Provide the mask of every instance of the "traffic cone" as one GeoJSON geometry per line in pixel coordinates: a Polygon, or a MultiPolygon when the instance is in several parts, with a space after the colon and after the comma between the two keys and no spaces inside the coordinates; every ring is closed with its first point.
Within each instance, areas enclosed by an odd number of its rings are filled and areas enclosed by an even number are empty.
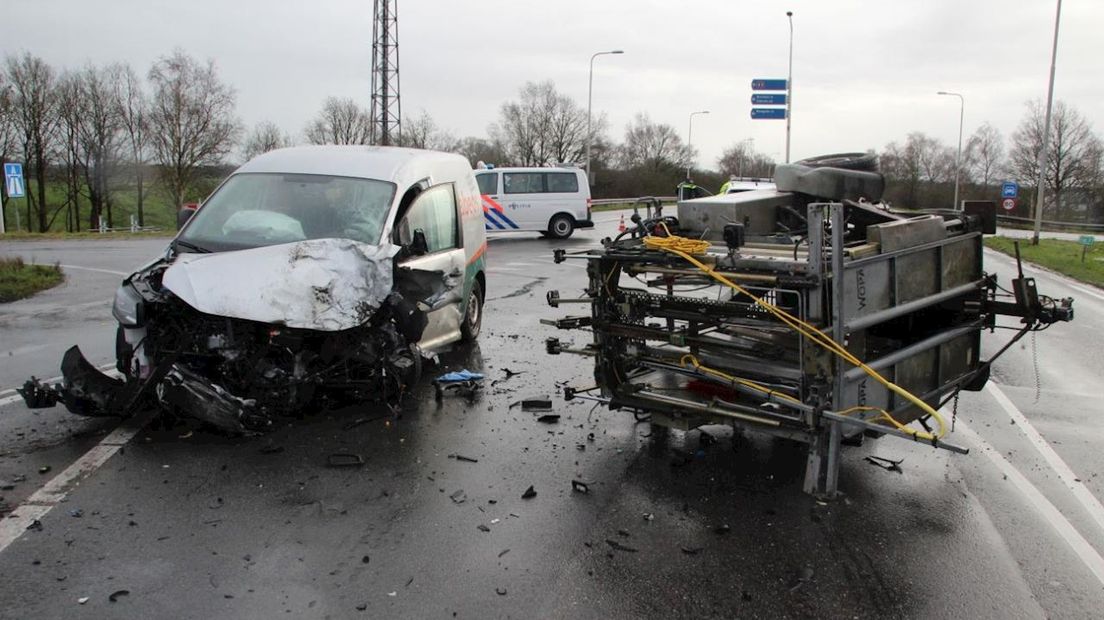
{"type": "Polygon", "coordinates": [[[623,212],[620,217],[619,225],[618,228],[618,232],[625,232],[627,229],[625,224],[625,220],[623,212]]]}

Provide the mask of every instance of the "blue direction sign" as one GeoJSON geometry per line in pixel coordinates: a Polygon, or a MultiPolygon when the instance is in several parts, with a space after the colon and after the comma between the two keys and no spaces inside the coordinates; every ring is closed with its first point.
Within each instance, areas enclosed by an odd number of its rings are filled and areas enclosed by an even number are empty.
{"type": "Polygon", "coordinates": [[[787,101],[786,102],[787,95],[783,93],[776,94],[772,93],[753,93],[751,96],[751,103],[754,105],[786,105],[787,101]]]}
{"type": "Polygon", "coordinates": [[[784,108],[751,108],[751,119],[785,119],[787,110],[784,108]]]}
{"type": "Polygon", "coordinates": [[[751,83],[752,90],[771,91],[781,91],[787,89],[787,79],[753,79],[751,83]]]}
{"type": "Polygon", "coordinates": [[[1017,181],[1005,181],[1002,185],[1001,194],[1002,198],[1014,198],[1018,197],[1018,191],[1019,187],[1017,181]]]}
{"type": "Polygon", "coordinates": [[[4,169],[6,192],[9,198],[19,198],[24,196],[25,192],[22,165],[18,163],[4,163],[4,169]]]}

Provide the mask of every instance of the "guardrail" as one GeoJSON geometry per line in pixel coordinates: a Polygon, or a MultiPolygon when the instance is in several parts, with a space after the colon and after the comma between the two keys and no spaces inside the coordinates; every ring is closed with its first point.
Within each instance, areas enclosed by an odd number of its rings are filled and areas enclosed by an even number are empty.
{"type": "MultiPolygon", "coordinates": [[[[617,204],[623,204],[630,205],[636,202],[640,197],[633,197],[631,198],[619,198],[593,199],[589,202],[593,206],[597,206],[617,204]]],[[[677,202],[677,196],[660,196],[659,199],[664,203],[672,203],[677,202]]]]}
{"type": "MultiPolygon", "coordinates": [[[[1077,229],[1098,231],[1104,231],[1104,224],[1065,222],[1042,220],[1042,224],[1047,227],[1054,228],[1077,229]]],[[[998,214],[997,219],[998,223],[1030,224],[1034,225],[1034,219],[1003,215],[998,214]]]]}

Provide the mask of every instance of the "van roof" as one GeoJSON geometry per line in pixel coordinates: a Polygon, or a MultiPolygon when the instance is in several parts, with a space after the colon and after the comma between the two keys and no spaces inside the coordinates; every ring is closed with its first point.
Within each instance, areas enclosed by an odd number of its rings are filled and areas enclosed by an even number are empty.
{"type": "Polygon", "coordinates": [[[574,167],[497,167],[474,171],[477,173],[494,172],[572,172],[570,173],[582,172],[582,169],[574,167]]]}
{"type": "Polygon", "coordinates": [[[440,176],[442,180],[454,178],[459,170],[471,170],[467,159],[457,154],[417,149],[360,145],[316,145],[285,148],[267,152],[252,159],[237,169],[234,173],[291,173],[327,175],[375,179],[393,182],[404,187],[427,177],[440,176]]]}

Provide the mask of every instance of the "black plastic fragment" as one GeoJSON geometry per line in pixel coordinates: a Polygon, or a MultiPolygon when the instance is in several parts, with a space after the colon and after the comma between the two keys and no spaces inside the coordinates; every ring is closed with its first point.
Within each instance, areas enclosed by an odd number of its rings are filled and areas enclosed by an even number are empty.
{"type": "Polygon", "coordinates": [[[572,480],[571,484],[573,492],[577,492],[585,494],[589,492],[589,485],[585,482],[577,480],[572,480]]]}
{"type": "Polygon", "coordinates": [[[903,473],[903,471],[900,467],[900,464],[903,463],[903,459],[899,460],[894,460],[886,458],[874,456],[865,456],[864,461],[888,471],[894,471],[898,473],[903,473]]]}
{"type": "Polygon", "coordinates": [[[546,395],[526,398],[520,401],[521,406],[523,411],[550,411],[552,408],[552,400],[546,395]]]}
{"type": "Polygon", "coordinates": [[[473,458],[458,454],[453,454],[449,456],[459,461],[473,463],[479,463],[478,459],[473,458]]]}
{"type": "Polygon", "coordinates": [[[606,543],[614,550],[632,553],[637,553],[639,550],[635,548],[624,545],[617,541],[612,539],[606,539],[606,543]]]}
{"type": "Polygon", "coordinates": [[[365,460],[361,455],[353,453],[334,453],[327,456],[327,466],[334,468],[359,467],[365,465],[365,460]]]}
{"type": "Polygon", "coordinates": [[[558,423],[561,416],[558,414],[546,414],[538,417],[537,421],[541,423],[550,424],[558,423]]]}
{"type": "Polygon", "coordinates": [[[525,499],[531,499],[537,495],[537,493],[533,486],[529,486],[520,498],[525,499]]]}
{"type": "Polygon", "coordinates": [[[116,603],[120,597],[129,595],[130,591],[125,589],[116,591],[110,594],[108,598],[109,602],[116,603]]]}
{"type": "Polygon", "coordinates": [[[688,547],[682,546],[684,547],[680,547],[681,551],[685,554],[690,555],[696,555],[700,553],[703,549],[703,547],[688,547]]]}

